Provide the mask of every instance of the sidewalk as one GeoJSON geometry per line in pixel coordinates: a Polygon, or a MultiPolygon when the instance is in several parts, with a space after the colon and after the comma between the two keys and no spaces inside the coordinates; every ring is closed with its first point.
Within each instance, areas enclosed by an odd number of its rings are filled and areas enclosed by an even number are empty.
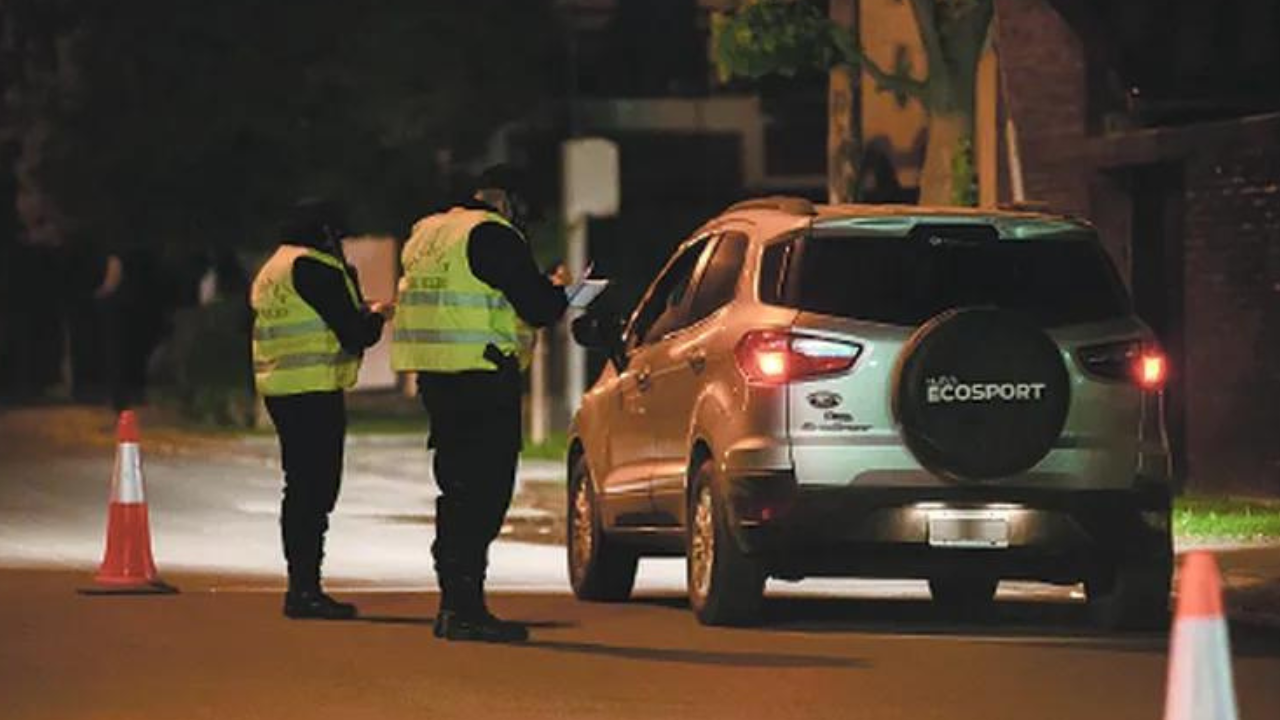
{"type": "MultiPolygon", "coordinates": [[[[190,521],[192,543],[208,542],[201,527],[236,528],[246,548],[235,553],[270,559],[265,570],[277,573],[275,517],[278,511],[279,457],[274,436],[197,433],[154,423],[143,413],[143,437],[147,461],[155,461],[156,530],[181,527],[181,521],[163,512],[166,499],[177,509],[211,507],[190,521]],[[213,496],[219,489],[231,499],[213,496]]],[[[12,471],[16,462],[42,469],[40,482],[28,489],[27,501],[42,509],[42,528],[53,534],[55,519],[79,529],[71,536],[60,527],[50,541],[73,539],[70,556],[93,559],[101,552],[101,503],[114,443],[114,418],[104,410],[63,406],[0,411],[0,458],[12,471]],[[72,493],[87,495],[83,511],[68,509],[50,516],[50,502],[68,502],[72,493]],[[67,477],[49,475],[59,467],[67,477]]],[[[435,484],[430,479],[430,460],[421,434],[354,435],[349,438],[345,487],[334,522],[346,524],[338,539],[358,537],[364,553],[354,560],[364,564],[370,548],[379,548],[376,559],[388,566],[386,577],[430,577],[423,550],[434,515],[435,484]],[[368,529],[368,535],[356,534],[347,527],[368,529]],[[410,557],[398,558],[391,549],[410,557]]],[[[511,568],[523,568],[530,553],[562,570],[566,504],[563,464],[557,460],[522,460],[517,489],[502,540],[511,541],[511,568]]],[[[1223,571],[1227,610],[1238,621],[1280,629],[1280,545],[1213,544],[1179,537],[1177,550],[1208,549],[1216,553],[1223,571]]],[[[0,545],[15,530],[0,526],[0,545]]],[[[48,556],[48,545],[35,556],[48,556]]],[[[166,552],[178,550],[170,543],[166,552]]]]}

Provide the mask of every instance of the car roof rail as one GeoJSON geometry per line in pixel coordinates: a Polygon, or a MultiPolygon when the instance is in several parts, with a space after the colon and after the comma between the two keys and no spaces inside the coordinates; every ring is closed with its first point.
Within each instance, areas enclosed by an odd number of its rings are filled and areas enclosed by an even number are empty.
{"type": "Polygon", "coordinates": [[[806,198],[790,196],[769,196],[741,201],[730,206],[723,212],[727,213],[748,210],[774,210],[788,214],[814,216],[818,214],[813,202],[806,198]]]}

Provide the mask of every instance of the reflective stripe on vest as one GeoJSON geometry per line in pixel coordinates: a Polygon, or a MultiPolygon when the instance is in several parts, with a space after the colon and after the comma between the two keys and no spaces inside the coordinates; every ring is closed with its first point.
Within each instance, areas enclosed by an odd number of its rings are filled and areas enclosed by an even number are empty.
{"type": "Polygon", "coordinates": [[[355,385],[360,359],[343,351],[337,337],[319,315],[298,293],[293,283],[292,267],[298,258],[307,257],[343,272],[347,290],[353,304],[359,303],[359,295],[342,261],[331,255],[300,246],[282,245],[260,270],[253,283],[250,300],[255,314],[252,343],[255,379],[259,392],[267,397],[339,390],[355,385]]]}
{"type": "Polygon", "coordinates": [[[507,302],[504,297],[488,295],[483,293],[475,293],[455,292],[440,290],[408,290],[400,295],[398,305],[406,307],[413,306],[437,306],[500,309],[504,308],[507,302]]]}
{"type": "Polygon", "coordinates": [[[404,273],[398,287],[397,310],[393,323],[392,365],[395,370],[449,372],[495,369],[494,363],[484,358],[485,345],[493,343],[502,353],[518,355],[523,368],[531,354],[530,335],[503,294],[474,275],[467,257],[467,246],[471,231],[484,222],[495,222],[514,229],[506,219],[491,211],[455,208],[447,212],[427,217],[417,223],[402,253],[404,273]]]}
{"type": "Polygon", "coordinates": [[[410,343],[443,345],[448,344],[481,344],[493,343],[501,348],[505,344],[513,343],[515,339],[511,336],[488,331],[450,330],[429,330],[399,329],[394,332],[393,339],[399,341],[410,343]]]}

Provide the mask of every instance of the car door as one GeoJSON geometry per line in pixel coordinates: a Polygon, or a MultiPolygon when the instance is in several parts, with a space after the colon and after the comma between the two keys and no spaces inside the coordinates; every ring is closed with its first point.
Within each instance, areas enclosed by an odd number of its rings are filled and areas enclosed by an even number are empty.
{"type": "Polygon", "coordinates": [[[682,247],[654,280],[633,313],[624,335],[625,367],[620,369],[610,406],[608,439],[609,469],[602,485],[606,498],[606,516],[617,526],[653,525],[652,508],[649,485],[652,475],[653,449],[653,411],[649,398],[655,361],[661,351],[654,341],[659,337],[664,324],[674,319],[674,307],[683,296],[700,253],[705,246],[705,239],[695,246],[682,247]]]}
{"type": "Polygon", "coordinates": [[[641,483],[648,503],[646,524],[653,524],[650,484],[655,474],[656,450],[655,439],[672,420],[669,413],[652,396],[656,371],[661,371],[667,349],[661,341],[675,328],[681,326],[688,288],[709,238],[701,237],[682,245],[651,286],[630,322],[626,332],[627,364],[619,399],[629,412],[627,424],[616,428],[610,439],[629,457],[628,486],[641,483]]]}
{"type": "Polygon", "coordinates": [[[700,258],[688,291],[684,295],[678,318],[655,345],[655,354],[647,402],[654,432],[651,490],[656,521],[663,525],[682,525],[685,516],[686,482],[690,446],[689,433],[697,403],[708,380],[708,354],[728,345],[719,337],[725,330],[715,315],[733,299],[741,275],[749,239],[740,232],[726,232],[710,240],[700,258]]]}

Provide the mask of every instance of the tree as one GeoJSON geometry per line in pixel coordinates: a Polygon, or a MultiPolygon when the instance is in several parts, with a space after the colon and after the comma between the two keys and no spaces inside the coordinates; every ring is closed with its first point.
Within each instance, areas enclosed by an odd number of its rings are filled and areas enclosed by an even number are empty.
{"type": "Polygon", "coordinates": [[[370,0],[361,3],[309,0],[125,0],[91,4],[76,0],[0,0],[0,137],[19,149],[15,175],[25,236],[53,243],[201,245],[263,243],[273,239],[275,220],[292,197],[323,193],[347,199],[360,229],[399,234],[440,195],[444,159],[477,153],[497,127],[535,111],[557,77],[551,58],[556,44],[552,0],[515,3],[493,0],[424,3],[417,0],[370,0]]]}
{"type": "MultiPolygon", "coordinates": [[[[921,202],[927,204],[974,205],[977,197],[973,152],[974,116],[977,67],[987,41],[994,10],[993,0],[910,0],[927,60],[927,75],[920,80],[903,68],[885,69],[863,52],[857,36],[823,16],[819,10],[803,0],[750,0],[745,6],[716,18],[713,28],[713,55],[722,79],[735,77],[756,78],[770,74],[789,76],[807,69],[829,69],[842,66],[865,71],[882,91],[897,93],[919,99],[928,113],[928,141],[921,183],[921,202]]],[[[858,158],[846,159],[855,165],[858,158]]]]}

